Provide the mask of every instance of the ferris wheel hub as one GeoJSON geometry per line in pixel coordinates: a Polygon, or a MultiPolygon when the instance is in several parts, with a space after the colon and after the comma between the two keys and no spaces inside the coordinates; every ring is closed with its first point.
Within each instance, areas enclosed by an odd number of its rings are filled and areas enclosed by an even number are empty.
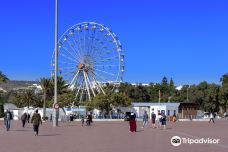
{"type": "Polygon", "coordinates": [[[83,70],[85,68],[85,64],[79,63],[81,64],[78,64],[77,68],[80,70],[83,70]]]}

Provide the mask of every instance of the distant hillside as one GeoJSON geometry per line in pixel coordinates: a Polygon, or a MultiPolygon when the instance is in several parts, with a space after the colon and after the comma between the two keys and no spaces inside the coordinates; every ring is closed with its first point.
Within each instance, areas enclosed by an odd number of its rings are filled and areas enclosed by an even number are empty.
{"type": "Polygon", "coordinates": [[[38,84],[38,82],[36,81],[20,81],[14,80],[10,80],[5,83],[1,82],[0,83],[0,89],[3,89],[7,91],[18,89],[23,88],[25,88],[34,84],[38,84]]]}

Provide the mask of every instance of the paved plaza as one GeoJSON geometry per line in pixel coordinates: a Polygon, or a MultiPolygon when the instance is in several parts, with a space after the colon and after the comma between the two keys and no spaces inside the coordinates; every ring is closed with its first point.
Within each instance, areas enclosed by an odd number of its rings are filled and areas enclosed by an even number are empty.
{"type": "Polygon", "coordinates": [[[3,122],[0,120],[0,152],[154,152],[152,151],[161,152],[185,152],[228,152],[228,134],[227,132],[228,120],[219,120],[214,124],[210,124],[207,122],[184,122],[168,123],[166,130],[154,129],[150,127],[141,130],[141,122],[138,122],[138,132],[134,133],[129,133],[128,128],[128,122],[95,122],[90,126],[81,127],[80,122],[64,123],[60,123],[59,127],[53,128],[51,123],[48,122],[43,124],[40,128],[40,136],[34,136],[31,124],[27,124],[26,128],[22,128],[20,121],[13,121],[11,131],[6,132],[3,126],[3,122]],[[220,138],[220,144],[182,144],[177,147],[171,145],[170,141],[173,136],[179,136],[182,138],[220,138]]]}

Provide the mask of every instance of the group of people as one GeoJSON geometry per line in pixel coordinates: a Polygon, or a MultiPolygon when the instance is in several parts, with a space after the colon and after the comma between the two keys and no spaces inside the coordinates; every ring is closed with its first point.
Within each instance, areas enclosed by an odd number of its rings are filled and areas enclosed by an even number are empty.
{"type": "MultiPolygon", "coordinates": [[[[157,118],[157,119],[158,120],[156,125],[156,115],[153,111],[151,114],[152,127],[155,128],[159,128],[163,127],[163,129],[166,129],[166,116],[164,112],[160,113],[159,111],[157,118]]],[[[149,117],[146,110],[145,112],[144,110],[143,119],[143,124],[142,128],[143,128],[148,125],[148,121],[149,117]]]]}
{"type": "MultiPolygon", "coordinates": [[[[37,108],[34,112],[34,113],[31,119],[31,123],[33,124],[33,129],[35,133],[35,136],[38,136],[39,130],[39,125],[42,124],[41,116],[38,112],[38,110],[37,108]]],[[[11,120],[13,119],[12,113],[7,109],[5,113],[4,119],[4,123],[6,128],[6,131],[9,131],[10,129],[11,120]]],[[[23,113],[22,117],[21,115],[22,126],[24,129],[26,122],[30,123],[30,115],[26,113],[23,113]]]]}
{"type": "Polygon", "coordinates": [[[22,125],[23,129],[25,126],[26,122],[28,122],[29,124],[30,120],[30,114],[25,112],[21,117],[22,125]]]}
{"type": "MultiPolygon", "coordinates": [[[[153,112],[151,113],[151,117],[152,127],[155,128],[161,128],[166,129],[166,116],[164,112],[160,113],[159,111],[158,116],[153,112]],[[157,124],[156,121],[156,117],[157,119],[157,124]]],[[[135,113],[132,112],[130,116],[129,123],[130,128],[130,132],[136,132],[137,125],[136,124],[136,117],[135,113]]],[[[147,112],[148,111],[144,111],[143,118],[143,123],[141,128],[144,128],[148,126],[149,116],[147,112]]],[[[174,119],[177,117],[173,116],[175,117],[174,119]]]]}
{"type": "MultiPolygon", "coordinates": [[[[92,120],[92,116],[91,112],[88,112],[86,116],[86,125],[89,126],[90,126],[90,125],[93,121],[92,120]]],[[[84,126],[85,120],[85,118],[83,114],[81,117],[81,125],[84,126]]]]}

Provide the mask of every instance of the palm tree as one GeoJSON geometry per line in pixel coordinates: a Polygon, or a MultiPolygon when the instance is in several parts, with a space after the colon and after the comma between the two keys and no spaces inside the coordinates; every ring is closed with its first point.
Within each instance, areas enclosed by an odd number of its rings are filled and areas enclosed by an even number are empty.
{"type": "Polygon", "coordinates": [[[46,100],[48,92],[51,90],[52,86],[52,82],[50,78],[42,78],[40,79],[40,83],[43,93],[43,116],[45,119],[46,115],[46,100]]]}
{"type": "Polygon", "coordinates": [[[63,77],[60,76],[60,78],[59,76],[57,80],[58,94],[62,94],[68,92],[68,86],[69,86],[65,80],[64,81],[63,77]]]}
{"type": "Polygon", "coordinates": [[[3,74],[0,70],[0,82],[6,82],[8,79],[5,74],[3,74]]]}
{"type": "Polygon", "coordinates": [[[16,96],[17,100],[18,100],[20,105],[22,106],[25,105],[29,108],[30,106],[34,104],[35,101],[36,103],[36,96],[34,92],[34,90],[28,89],[29,90],[25,90],[21,93],[18,93],[16,96]]]}
{"type": "MultiPolygon", "coordinates": [[[[58,76],[57,81],[57,91],[58,95],[60,95],[64,93],[67,93],[68,91],[68,86],[69,86],[65,80],[62,78],[64,77],[58,76]]],[[[54,79],[52,79],[52,91],[54,97],[54,79]]]]}

